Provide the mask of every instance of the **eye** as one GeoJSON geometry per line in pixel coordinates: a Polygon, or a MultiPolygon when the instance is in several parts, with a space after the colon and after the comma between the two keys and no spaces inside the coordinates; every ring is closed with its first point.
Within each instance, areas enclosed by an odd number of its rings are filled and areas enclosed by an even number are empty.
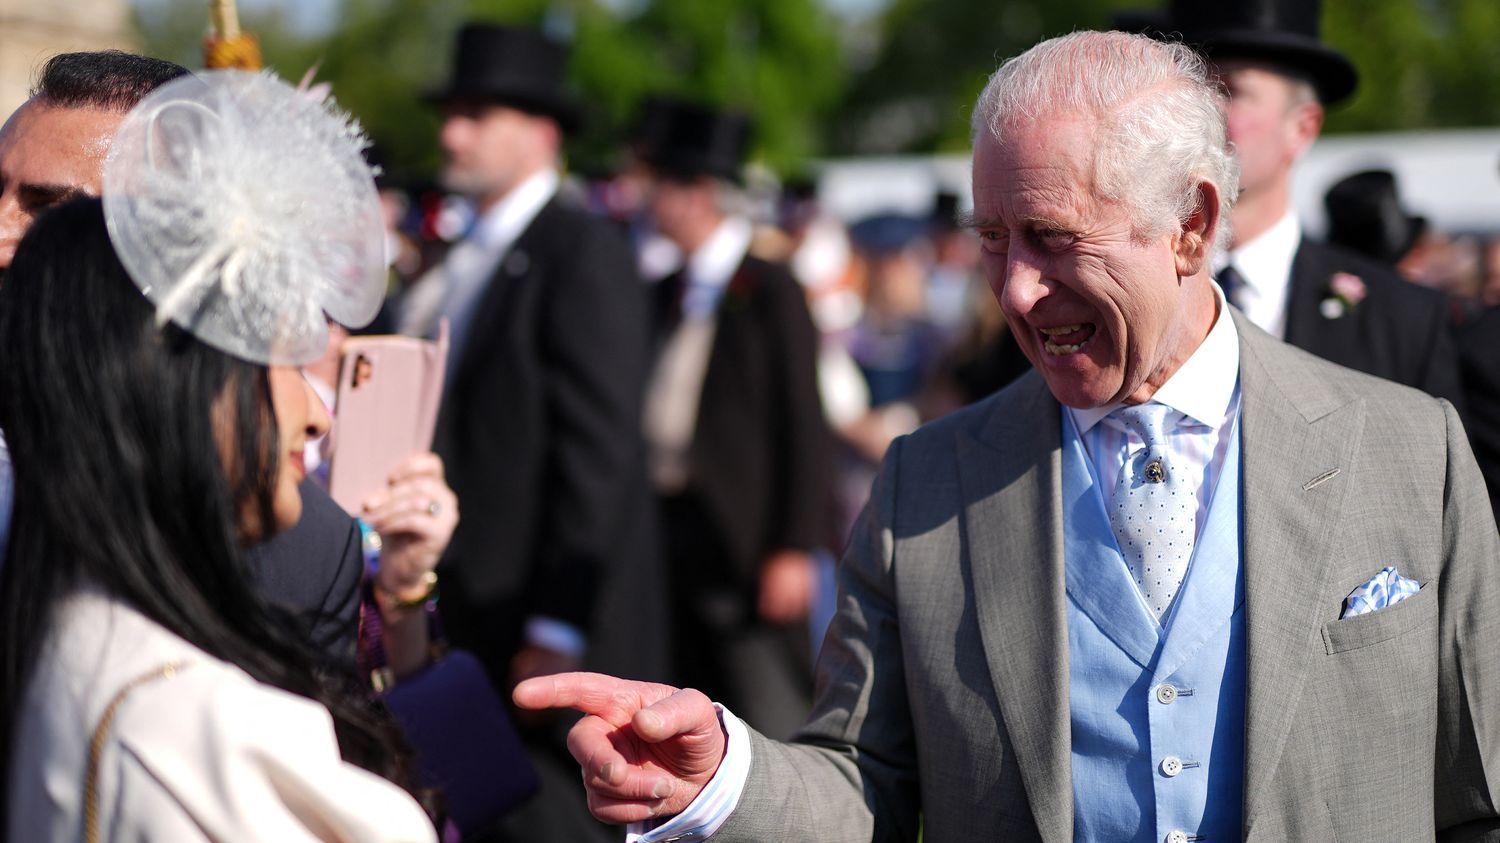
{"type": "Polygon", "coordinates": [[[1030,238],[1035,245],[1050,251],[1060,251],[1071,246],[1075,239],[1072,233],[1058,229],[1044,228],[1030,231],[1030,238]]]}
{"type": "Polygon", "coordinates": [[[1003,229],[982,229],[977,232],[983,249],[992,253],[1002,253],[1007,249],[1009,241],[1009,232],[1003,229]]]}

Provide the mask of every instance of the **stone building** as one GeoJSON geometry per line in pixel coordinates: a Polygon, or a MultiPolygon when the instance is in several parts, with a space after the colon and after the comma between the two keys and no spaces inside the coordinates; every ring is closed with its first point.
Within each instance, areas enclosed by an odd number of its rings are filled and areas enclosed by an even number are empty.
{"type": "Polygon", "coordinates": [[[78,50],[116,48],[129,50],[135,47],[128,0],[0,0],[0,122],[25,100],[36,71],[42,62],[56,53],[78,50]]]}

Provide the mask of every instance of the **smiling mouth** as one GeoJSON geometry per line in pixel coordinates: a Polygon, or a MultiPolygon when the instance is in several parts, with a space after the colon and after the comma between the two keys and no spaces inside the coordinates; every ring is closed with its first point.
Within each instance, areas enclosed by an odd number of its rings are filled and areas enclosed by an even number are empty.
{"type": "Polygon", "coordinates": [[[1079,352],[1092,338],[1096,331],[1095,325],[1087,323],[1076,324],[1036,329],[1043,335],[1043,346],[1047,353],[1060,356],[1079,352]]]}

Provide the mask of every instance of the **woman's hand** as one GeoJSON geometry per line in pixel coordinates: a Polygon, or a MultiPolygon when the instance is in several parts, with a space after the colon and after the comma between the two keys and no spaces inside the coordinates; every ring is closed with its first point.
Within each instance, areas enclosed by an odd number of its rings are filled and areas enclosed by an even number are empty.
{"type": "Polygon", "coordinates": [[[376,585],[381,590],[401,600],[417,599],[428,589],[428,578],[446,549],[459,519],[457,496],[445,482],[443,462],[435,453],[423,452],[406,457],[392,472],[385,490],[370,495],[362,502],[363,518],[382,537],[382,547],[376,585]]]}

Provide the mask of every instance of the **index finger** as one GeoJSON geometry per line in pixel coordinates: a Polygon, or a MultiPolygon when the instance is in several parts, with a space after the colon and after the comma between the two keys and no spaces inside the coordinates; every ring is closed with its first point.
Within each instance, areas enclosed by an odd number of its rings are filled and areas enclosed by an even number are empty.
{"type": "Polygon", "coordinates": [[[599,717],[618,727],[628,724],[636,712],[672,694],[676,689],[666,686],[627,680],[597,673],[573,672],[531,678],[519,683],[513,692],[513,700],[519,707],[527,709],[570,708],[599,717]]]}
{"type": "Polygon", "coordinates": [[[401,460],[392,471],[388,479],[388,485],[394,485],[410,478],[429,477],[444,481],[444,466],[440,457],[431,452],[418,452],[409,455],[401,460]]]}

